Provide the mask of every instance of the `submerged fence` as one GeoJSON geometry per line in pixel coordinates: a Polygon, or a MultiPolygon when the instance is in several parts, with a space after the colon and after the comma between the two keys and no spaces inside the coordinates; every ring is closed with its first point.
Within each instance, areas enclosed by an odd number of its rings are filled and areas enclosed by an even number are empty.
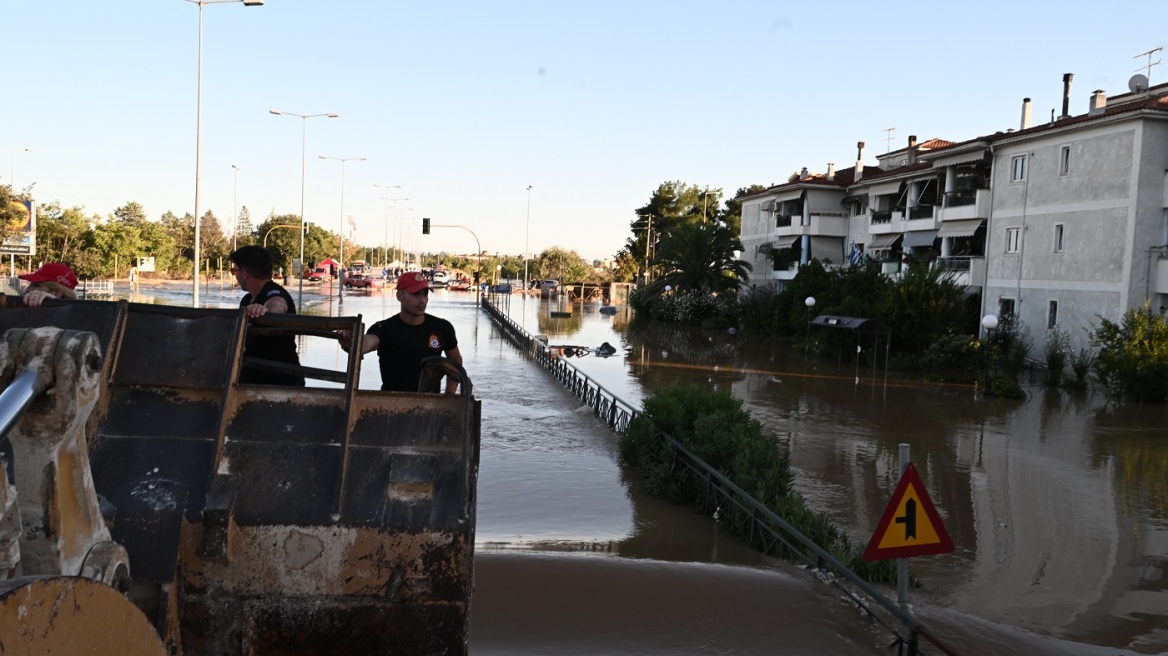
{"type": "MultiPolygon", "coordinates": [[[[845,565],[789,523],[699,458],[678,441],[666,434],[679,466],[703,491],[702,505],[707,512],[713,510],[716,517],[744,521],[747,525],[745,540],[760,551],[793,562],[801,562],[816,573],[819,578],[837,589],[869,618],[891,633],[893,638],[888,648],[903,656],[925,656],[921,646],[922,638],[947,656],[958,656],[958,652],[947,646],[914,618],[853,572],[845,565]]],[[[547,370],[613,430],[623,434],[639,412],[635,407],[616,396],[550,350],[544,343],[527,333],[488,298],[481,304],[484,310],[501,328],[505,336],[547,370]]]]}

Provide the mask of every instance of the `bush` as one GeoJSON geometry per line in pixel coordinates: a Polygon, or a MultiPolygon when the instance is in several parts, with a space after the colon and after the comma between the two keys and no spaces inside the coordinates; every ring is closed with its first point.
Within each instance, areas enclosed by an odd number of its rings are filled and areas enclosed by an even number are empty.
{"type": "Polygon", "coordinates": [[[1100,318],[1101,326],[1091,332],[1091,343],[1099,349],[1093,364],[1094,372],[1110,399],[1149,403],[1165,403],[1168,399],[1168,321],[1163,314],[1153,311],[1147,302],[1140,308],[1132,308],[1127,311],[1119,324],[1100,318]]]}
{"type": "MultiPolygon", "coordinates": [[[[894,561],[864,562],[845,534],[833,525],[825,514],[808,509],[802,497],[793,491],[789,460],[773,437],[763,433],[762,426],[742,408],[742,402],[724,391],[711,392],[700,386],[664,389],[645,400],[643,412],[635,418],[618,444],[622,461],[640,471],[652,492],[676,502],[687,501],[700,504],[705,497],[703,484],[675,468],[675,456],[667,438],[669,434],[706,463],[721,473],[858,574],[873,582],[890,582],[896,580],[894,561]]],[[[749,535],[750,516],[728,508],[722,521],[731,532],[744,537],[749,535]]]]}
{"type": "Polygon", "coordinates": [[[1057,326],[1048,332],[1044,354],[1047,367],[1047,386],[1056,387],[1061,384],[1063,372],[1067,362],[1070,345],[1069,334],[1063,329],[1057,326]]]}

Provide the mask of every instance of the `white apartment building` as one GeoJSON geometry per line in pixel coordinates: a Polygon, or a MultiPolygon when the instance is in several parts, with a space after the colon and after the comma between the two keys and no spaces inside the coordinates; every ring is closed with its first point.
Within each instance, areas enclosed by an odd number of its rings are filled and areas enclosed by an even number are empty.
{"type": "Polygon", "coordinates": [[[1019,128],[957,143],[935,139],[918,144],[911,136],[906,147],[879,157],[877,167],[864,166],[862,142],[853,168],[819,174],[804,171],[788,181],[742,200],[743,257],[755,266],[748,284],[782,286],[797,274],[797,265],[815,257],[834,267],[862,259],[876,260],[888,275],[898,275],[904,254],[912,253],[955,272],[957,280],[982,297],[983,314],[1014,314],[1029,328],[1035,353],[1039,355],[1049,329],[1059,326],[1070,334],[1072,351],[1088,346],[1088,331],[1101,317],[1117,322],[1128,308],[1148,302],[1157,309],[1168,305],[1168,84],[1108,98],[1101,90],[1092,93],[1085,114],[1069,115],[1071,75],[1064,76],[1063,113],[1046,124],[1031,125],[1030,99],[1025,99],[1019,128]],[[779,252],[777,269],[767,254],[779,252]]]}

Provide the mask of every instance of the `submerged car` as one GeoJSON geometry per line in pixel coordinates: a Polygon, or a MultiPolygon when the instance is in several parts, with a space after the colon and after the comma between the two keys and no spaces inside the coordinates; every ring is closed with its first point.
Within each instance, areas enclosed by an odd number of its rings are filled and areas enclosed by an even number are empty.
{"type": "Polygon", "coordinates": [[[367,274],[354,273],[347,276],[344,283],[346,287],[355,288],[364,288],[368,289],[383,288],[385,285],[385,279],[367,274]]]}

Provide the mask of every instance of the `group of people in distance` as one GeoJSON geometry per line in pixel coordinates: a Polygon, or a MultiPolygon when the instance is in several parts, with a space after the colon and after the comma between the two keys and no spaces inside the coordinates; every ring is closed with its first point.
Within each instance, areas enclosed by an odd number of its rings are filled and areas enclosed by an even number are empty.
{"type": "MultiPolygon", "coordinates": [[[[337,331],[338,341],[343,351],[358,348],[362,356],[375,350],[378,354],[383,391],[417,392],[424,358],[442,355],[462,366],[455,329],[449,321],[426,313],[431,285],[420,272],[408,272],[398,276],[396,295],[401,307],[398,314],[372,324],[358,342],[350,330],[337,331]]],[[[250,245],[238,248],[229,255],[233,273],[244,295],[239,304],[250,320],[269,314],[296,314],[295,302],[288,291],[273,280],[273,261],[270,253],[261,246],[250,245]]],[[[76,298],[77,277],[69,266],[59,263],[47,263],[32,273],[18,276],[29,283],[23,294],[24,304],[33,307],[41,306],[46,298],[76,298]]],[[[300,364],[294,335],[249,335],[244,346],[245,355],[295,365],[300,364]]],[[[240,383],[305,386],[305,379],[301,376],[245,368],[240,375],[240,383]]],[[[459,379],[447,375],[445,391],[448,395],[458,392],[459,379]]]]}

